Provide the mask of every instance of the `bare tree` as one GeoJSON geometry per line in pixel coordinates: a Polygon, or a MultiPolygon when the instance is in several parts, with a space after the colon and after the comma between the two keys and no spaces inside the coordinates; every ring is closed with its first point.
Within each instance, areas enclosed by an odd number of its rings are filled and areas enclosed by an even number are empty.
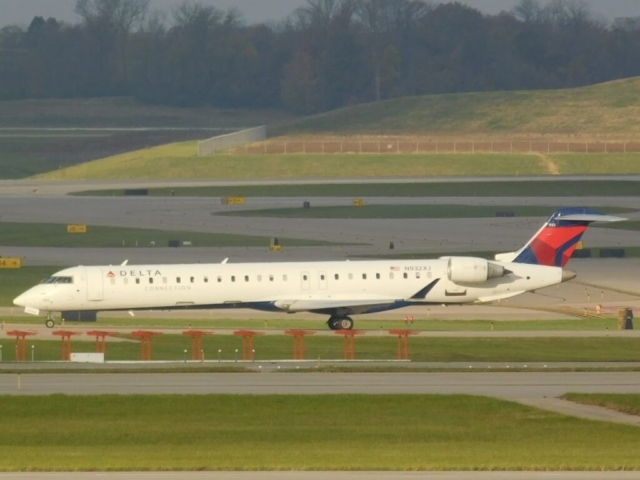
{"type": "Polygon", "coordinates": [[[135,26],[139,26],[143,23],[149,7],[150,0],[77,0],[75,11],[83,20],[86,24],[107,23],[113,28],[122,32],[129,33],[135,26]]]}
{"type": "Polygon", "coordinates": [[[527,23],[533,22],[539,20],[541,16],[542,12],[542,8],[538,0],[520,0],[520,1],[513,10],[516,17],[527,23]]]}

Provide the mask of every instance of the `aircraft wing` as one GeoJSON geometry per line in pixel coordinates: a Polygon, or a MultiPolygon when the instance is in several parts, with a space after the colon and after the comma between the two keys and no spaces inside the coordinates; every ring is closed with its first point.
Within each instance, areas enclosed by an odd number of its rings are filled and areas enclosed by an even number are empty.
{"type": "Polygon", "coordinates": [[[401,300],[389,298],[380,298],[370,299],[345,299],[341,300],[337,299],[312,299],[281,301],[275,301],[275,306],[286,311],[291,313],[309,311],[319,311],[345,309],[351,311],[366,310],[376,307],[382,307],[394,304],[401,300]]]}
{"type": "Polygon", "coordinates": [[[360,313],[374,309],[381,308],[395,308],[402,304],[417,302],[424,300],[433,287],[440,281],[436,279],[407,299],[397,298],[389,298],[366,295],[358,297],[353,296],[342,298],[325,298],[321,297],[300,299],[280,300],[273,302],[276,307],[291,313],[307,311],[316,312],[322,312],[340,310],[344,310],[350,313],[360,313]]]}

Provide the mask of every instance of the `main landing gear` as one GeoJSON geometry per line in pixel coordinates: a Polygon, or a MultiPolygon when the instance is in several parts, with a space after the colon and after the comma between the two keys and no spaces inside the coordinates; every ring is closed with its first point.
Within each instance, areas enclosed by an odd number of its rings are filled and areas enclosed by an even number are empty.
{"type": "Polygon", "coordinates": [[[45,326],[50,329],[54,328],[55,324],[55,322],[51,313],[48,313],[45,322],[45,326]]]}
{"type": "Polygon", "coordinates": [[[342,317],[336,317],[332,316],[327,322],[328,325],[331,330],[352,330],[354,325],[354,321],[348,316],[342,317]]]}

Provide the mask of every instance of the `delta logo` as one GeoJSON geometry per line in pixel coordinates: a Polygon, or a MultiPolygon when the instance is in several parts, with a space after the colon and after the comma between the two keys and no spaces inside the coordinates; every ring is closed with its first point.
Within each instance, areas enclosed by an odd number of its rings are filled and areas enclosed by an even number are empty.
{"type": "Polygon", "coordinates": [[[109,271],[106,276],[108,278],[114,278],[116,275],[113,273],[115,272],[109,271]]]}

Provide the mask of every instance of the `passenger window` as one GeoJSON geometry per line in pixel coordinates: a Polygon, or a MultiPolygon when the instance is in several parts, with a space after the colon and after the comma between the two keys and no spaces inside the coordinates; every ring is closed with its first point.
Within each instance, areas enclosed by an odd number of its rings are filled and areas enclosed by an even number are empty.
{"type": "Polygon", "coordinates": [[[273,282],[274,281],[274,277],[273,275],[269,275],[269,281],[273,282]]]}
{"type": "Polygon", "coordinates": [[[365,281],[367,278],[367,274],[362,274],[362,277],[365,281]]]}
{"type": "Polygon", "coordinates": [[[245,276],[244,279],[245,277],[245,282],[249,282],[249,276],[245,276]]]}
{"type": "Polygon", "coordinates": [[[149,278],[149,284],[153,284],[154,282],[153,278],[149,278]]]}
{"type": "Polygon", "coordinates": [[[287,275],[285,275],[287,274],[283,275],[283,281],[287,281],[287,275]]]}
{"type": "Polygon", "coordinates": [[[140,284],[140,279],[138,278],[136,278],[136,284],[140,284]]]}
{"type": "Polygon", "coordinates": [[[394,273],[392,272],[390,272],[389,278],[393,280],[394,278],[394,273]]]}
{"type": "Polygon", "coordinates": [[[204,278],[204,283],[208,283],[208,278],[206,275],[204,278]]]}
{"type": "Polygon", "coordinates": [[[235,282],[235,276],[231,276],[231,281],[234,282],[235,282]]]}
{"type": "Polygon", "coordinates": [[[408,278],[408,274],[406,273],[407,272],[403,273],[403,278],[406,279],[408,278]]]}
{"type": "Polygon", "coordinates": [[[419,279],[420,277],[420,272],[416,272],[416,278],[419,279]]]}
{"type": "Polygon", "coordinates": [[[381,278],[379,273],[376,273],[376,279],[380,280],[379,279],[381,278]]]}
{"type": "Polygon", "coordinates": [[[325,275],[321,275],[320,279],[321,277],[321,281],[322,279],[324,282],[325,278],[325,275]]]}
{"type": "Polygon", "coordinates": [[[195,277],[190,277],[190,282],[193,283],[195,282],[195,277]]]}
{"type": "Polygon", "coordinates": [[[179,285],[181,283],[181,279],[182,278],[178,277],[177,276],[176,281],[179,285]]]}
{"type": "Polygon", "coordinates": [[[339,280],[339,274],[335,274],[334,276],[335,280],[339,280]]]}
{"type": "Polygon", "coordinates": [[[262,276],[260,275],[257,276],[257,281],[260,282],[262,281],[262,276]]]}
{"type": "Polygon", "coordinates": [[[353,274],[351,273],[348,274],[348,279],[351,280],[353,279],[353,274]]]}
{"type": "Polygon", "coordinates": [[[217,282],[220,283],[222,282],[222,277],[220,276],[217,277],[217,282]]]}

